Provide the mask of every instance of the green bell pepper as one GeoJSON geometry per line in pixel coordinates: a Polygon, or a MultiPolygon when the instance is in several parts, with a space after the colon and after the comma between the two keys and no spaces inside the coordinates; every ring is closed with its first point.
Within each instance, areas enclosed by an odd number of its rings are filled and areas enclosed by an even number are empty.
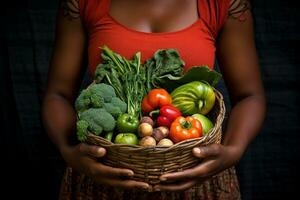
{"type": "Polygon", "coordinates": [[[135,116],[130,115],[130,114],[125,113],[121,115],[120,115],[117,120],[117,128],[119,132],[124,133],[136,133],[139,125],[139,119],[135,116]]]}
{"type": "Polygon", "coordinates": [[[215,94],[212,86],[211,86],[207,83],[202,82],[198,81],[195,81],[188,83],[178,87],[171,93],[172,99],[172,103],[175,107],[179,108],[183,115],[192,115],[198,113],[200,113],[204,115],[208,113],[213,107],[215,102],[215,94]]]}

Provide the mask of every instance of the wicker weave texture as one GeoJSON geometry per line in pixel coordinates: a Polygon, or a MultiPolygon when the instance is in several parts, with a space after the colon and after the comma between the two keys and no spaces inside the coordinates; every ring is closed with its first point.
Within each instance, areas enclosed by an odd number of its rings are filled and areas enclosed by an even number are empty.
{"type": "Polygon", "coordinates": [[[222,94],[215,89],[216,99],[215,105],[208,115],[214,124],[214,127],[204,136],[200,138],[186,140],[169,147],[144,147],[136,145],[132,145],[114,144],[101,137],[91,134],[88,135],[87,143],[100,146],[106,148],[107,155],[101,159],[102,163],[109,166],[132,169],[134,172],[133,180],[143,181],[151,184],[155,184],[159,183],[159,176],[165,173],[181,171],[194,167],[201,161],[192,155],[192,149],[195,147],[215,143],[220,143],[222,136],[222,124],[225,114],[225,107],[222,94]]]}

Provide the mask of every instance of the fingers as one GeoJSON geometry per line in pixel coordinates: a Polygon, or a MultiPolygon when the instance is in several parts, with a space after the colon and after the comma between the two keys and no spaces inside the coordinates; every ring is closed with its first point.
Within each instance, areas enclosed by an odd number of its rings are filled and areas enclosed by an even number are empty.
{"type": "Polygon", "coordinates": [[[189,169],[181,172],[170,173],[162,175],[160,178],[161,181],[170,181],[181,180],[194,178],[198,176],[199,170],[196,168],[191,168],[193,169],[189,169]]]}
{"type": "Polygon", "coordinates": [[[117,187],[128,188],[137,188],[146,190],[150,190],[150,188],[149,184],[143,182],[139,182],[131,180],[130,179],[134,174],[133,170],[118,168],[114,168],[109,166],[103,165],[103,164],[96,161],[89,157],[83,157],[82,160],[85,164],[80,166],[85,166],[82,170],[85,174],[89,176],[95,180],[100,183],[109,185],[117,187]]]}
{"type": "MultiPolygon", "coordinates": [[[[133,171],[128,169],[115,168],[104,165],[96,161],[92,162],[86,163],[87,169],[85,170],[89,175],[94,176],[113,177],[129,177],[134,175],[133,171]]],[[[78,150],[79,150],[81,154],[96,157],[102,157],[105,155],[106,151],[105,149],[97,146],[84,144],[85,143],[82,143],[78,145],[78,150]]]]}
{"type": "Polygon", "coordinates": [[[160,178],[161,181],[173,181],[191,179],[196,179],[208,177],[212,174],[214,174],[219,165],[219,162],[215,160],[208,160],[203,163],[193,168],[189,169],[179,172],[170,173],[162,175],[160,178]]]}
{"type": "Polygon", "coordinates": [[[146,190],[150,191],[150,187],[149,184],[142,182],[138,182],[130,179],[134,174],[132,170],[127,169],[113,168],[102,164],[89,157],[84,156],[83,155],[81,159],[82,163],[77,169],[81,169],[80,171],[94,179],[97,183],[102,184],[110,185],[112,186],[126,188],[130,189],[131,188],[137,188],[146,190]]]}
{"type": "Polygon", "coordinates": [[[115,168],[111,167],[95,162],[90,164],[90,172],[92,177],[98,182],[104,184],[110,185],[115,187],[119,187],[129,189],[141,189],[150,191],[151,190],[151,186],[149,184],[128,179],[134,175],[133,171],[128,169],[115,168]]]}
{"type": "Polygon", "coordinates": [[[179,172],[165,174],[160,177],[161,182],[168,181],[173,181],[195,179],[203,178],[207,178],[215,174],[216,174],[232,165],[232,161],[230,161],[230,155],[234,155],[233,154],[229,154],[228,147],[226,148],[220,144],[214,144],[210,145],[201,147],[197,147],[193,149],[193,153],[196,157],[201,158],[201,163],[197,166],[196,167],[179,172]]]}
{"type": "Polygon", "coordinates": [[[116,177],[120,178],[123,177],[130,177],[134,175],[134,173],[132,170],[119,168],[115,168],[101,164],[96,162],[97,163],[95,163],[91,165],[90,166],[91,175],[93,176],[116,177]]]}
{"type": "Polygon", "coordinates": [[[140,189],[149,191],[151,190],[151,186],[149,184],[142,182],[140,182],[132,180],[128,180],[112,179],[111,178],[107,179],[99,178],[101,179],[100,181],[101,183],[116,187],[118,187],[128,189],[140,189]]]}
{"type": "Polygon", "coordinates": [[[180,183],[172,184],[161,184],[154,186],[153,190],[156,191],[171,191],[169,192],[176,191],[180,191],[185,190],[192,187],[193,186],[198,182],[195,180],[188,180],[190,181],[180,183]]]}
{"type": "Polygon", "coordinates": [[[94,157],[98,157],[96,158],[102,157],[106,154],[106,150],[103,148],[93,145],[89,145],[82,143],[78,145],[78,150],[84,155],[88,155],[94,157]]]}
{"type": "Polygon", "coordinates": [[[128,169],[116,168],[104,165],[91,157],[103,157],[106,153],[105,149],[97,146],[89,145],[82,143],[72,148],[63,151],[65,156],[68,161],[69,165],[94,179],[97,183],[105,184],[117,187],[128,188],[128,189],[133,188],[137,188],[150,191],[151,187],[147,183],[135,181],[130,179],[134,174],[133,170],[128,169]]]}
{"type": "Polygon", "coordinates": [[[222,146],[218,144],[214,144],[210,145],[201,147],[196,147],[193,149],[193,153],[195,157],[202,158],[212,157],[220,155],[220,154],[222,150],[222,146]]]}

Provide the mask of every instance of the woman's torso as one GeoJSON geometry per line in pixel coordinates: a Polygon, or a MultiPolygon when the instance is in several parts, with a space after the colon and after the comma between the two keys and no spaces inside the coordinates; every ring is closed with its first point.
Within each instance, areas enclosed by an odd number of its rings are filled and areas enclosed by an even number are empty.
{"type": "Polygon", "coordinates": [[[88,38],[88,48],[89,66],[90,72],[94,72],[96,67],[101,61],[100,55],[101,51],[100,47],[106,45],[116,52],[130,59],[136,52],[140,51],[142,55],[142,61],[148,60],[154,54],[156,50],[164,48],[172,48],[177,49],[185,63],[185,71],[193,66],[207,65],[211,68],[213,67],[215,58],[215,44],[216,38],[227,16],[227,12],[229,4],[229,0],[169,0],[161,1],[157,0],[153,1],[123,0],[79,0],[80,15],[87,32],[88,38]]]}
{"type": "MultiPolygon", "coordinates": [[[[230,0],[197,0],[197,7],[195,0],[142,0],[143,4],[139,4],[132,7],[129,3],[134,2],[139,0],[112,0],[113,3],[108,0],[79,0],[80,15],[87,32],[88,38],[88,46],[89,68],[92,74],[97,66],[101,61],[100,56],[101,51],[99,47],[106,45],[116,52],[129,58],[138,51],[141,51],[143,62],[154,54],[156,50],[164,48],[172,48],[177,49],[185,63],[185,70],[193,66],[206,65],[212,68],[214,64],[216,47],[215,42],[219,32],[226,19],[230,0]],[[147,6],[151,2],[160,3],[148,10],[142,8],[147,6]],[[172,10],[168,10],[170,5],[174,6],[172,10]],[[174,4],[163,5],[165,2],[174,4]],[[180,1],[186,3],[181,5],[180,1]]],[[[95,184],[92,178],[67,168],[62,184],[60,195],[60,200],[81,199],[152,199],[175,200],[184,199],[188,200],[197,199],[218,199],[231,200],[240,199],[239,187],[234,168],[231,168],[220,173],[212,178],[185,191],[169,193],[163,192],[149,193],[137,190],[120,190],[112,187],[95,184]]]]}

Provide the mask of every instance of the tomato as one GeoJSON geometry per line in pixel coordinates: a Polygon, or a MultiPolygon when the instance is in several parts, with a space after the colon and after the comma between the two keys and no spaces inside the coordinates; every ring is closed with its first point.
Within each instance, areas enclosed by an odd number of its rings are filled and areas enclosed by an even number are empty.
{"type": "Polygon", "coordinates": [[[200,121],[190,116],[185,118],[181,116],[179,117],[177,117],[173,123],[171,125],[169,137],[174,143],[177,143],[184,140],[200,137],[202,136],[202,126],[200,121]]]}
{"type": "Polygon", "coordinates": [[[126,133],[136,133],[138,128],[139,123],[139,119],[135,116],[129,115],[131,114],[123,113],[125,114],[120,115],[117,120],[117,128],[119,132],[126,133]]]}

